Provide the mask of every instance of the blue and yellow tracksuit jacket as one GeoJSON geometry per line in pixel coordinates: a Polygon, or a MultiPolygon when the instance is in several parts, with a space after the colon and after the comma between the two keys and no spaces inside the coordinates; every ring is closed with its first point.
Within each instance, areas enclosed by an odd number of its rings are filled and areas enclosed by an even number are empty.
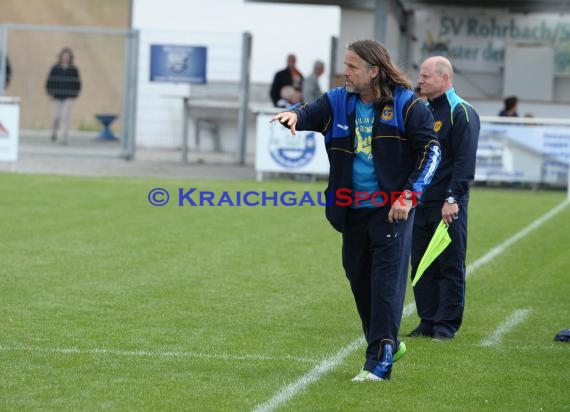
{"type": "Polygon", "coordinates": [[[428,108],[432,111],[435,122],[434,126],[441,148],[442,160],[433,179],[421,200],[422,204],[426,206],[442,206],[446,198],[451,196],[460,202],[466,201],[468,197],[470,184],[474,178],[476,162],[476,154],[480,129],[479,117],[471,105],[456,94],[454,88],[450,88],[442,95],[428,103],[428,108]]]}
{"type": "MultiPolygon", "coordinates": [[[[374,166],[380,190],[387,194],[409,190],[419,193],[430,183],[441,158],[439,145],[434,130],[434,121],[432,115],[423,102],[416,97],[411,90],[396,85],[393,91],[393,101],[376,107],[372,136],[372,150],[374,166]]],[[[326,147],[330,164],[327,198],[326,216],[334,228],[342,233],[348,207],[337,204],[337,190],[351,188],[354,155],[356,104],[360,95],[348,92],[343,86],[329,91],[311,104],[292,109],[298,116],[296,129],[317,131],[324,134],[326,147]]]]}

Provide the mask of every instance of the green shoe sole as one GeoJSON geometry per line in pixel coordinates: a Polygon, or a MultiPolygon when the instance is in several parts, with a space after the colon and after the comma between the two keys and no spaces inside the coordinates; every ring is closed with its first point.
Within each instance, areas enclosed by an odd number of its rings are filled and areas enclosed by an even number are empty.
{"type": "Polygon", "coordinates": [[[398,350],[393,354],[393,358],[392,361],[395,362],[402,358],[406,353],[407,349],[405,343],[402,341],[400,341],[400,343],[398,347],[398,350]]]}

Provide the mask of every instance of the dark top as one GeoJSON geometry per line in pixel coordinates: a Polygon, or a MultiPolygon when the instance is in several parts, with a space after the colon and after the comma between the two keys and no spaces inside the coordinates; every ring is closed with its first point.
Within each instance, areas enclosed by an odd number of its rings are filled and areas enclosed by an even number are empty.
{"type": "Polygon", "coordinates": [[[6,60],[5,79],[5,86],[8,86],[10,82],[11,78],[12,71],[9,58],[7,57],[6,56],[6,60]]]}
{"type": "Polygon", "coordinates": [[[74,65],[64,69],[61,65],[57,64],[51,68],[46,84],[47,93],[54,98],[61,100],[69,98],[75,98],[78,96],[81,89],[81,83],[78,70],[74,65]]]}
{"type": "MultiPolygon", "coordinates": [[[[293,78],[289,69],[290,68],[286,68],[280,71],[275,74],[273,82],[271,88],[270,92],[270,96],[274,105],[277,106],[278,102],[281,98],[280,92],[283,87],[288,86],[295,86],[294,83],[293,78]]],[[[300,77],[300,84],[294,89],[301,91],[303,81],[303,77],[301,73],[298,73],[300,77]]]]}
{"type": "Polygon", "coordinates": [[[510,113],[505,109],[503,109],[503,110],[499,112],[498,116],[503,117],[518,117],[518,112],[510,113]]]}
{"type": "Polygon", "coordinates": [[[431,183],[421,201],[426,206],[434,206],[441,207],[448,196],[452,196],[459,201],[467,201],[470,185],[474,178],[476,162],[476,156],[480,127],[479,116],[470,104],[457,95],[454,89],[450,88],[447,92],[432,101],[428,101],[428,107],[432,111],[435,122],[434,129],[441,147],[442,160],[435,174],[431,183]]]}

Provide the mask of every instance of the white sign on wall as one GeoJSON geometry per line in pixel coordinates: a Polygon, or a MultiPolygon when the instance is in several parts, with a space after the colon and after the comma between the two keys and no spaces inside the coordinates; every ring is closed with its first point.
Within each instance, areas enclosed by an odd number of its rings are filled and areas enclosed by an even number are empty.
{"type": "Polygon", "coordinates": [[[327,175],[329,171],[329,163],[326,151],[323,134],[313,132],[299,131],[293,136],[290,131],[277,122],[270,123],[273,115],[260,114],[257,118],[255,168],[258,174],[265,172],[299,173],[327,175]]]}
{"type": "Polygon", "coordinates": [[[17,161],[18,153],[19,127],[19,99],[8,97],[0,97],[0,161],[17,161]]]}
{"type": "Polygon", "coordinates": [[[461,70],[498,73],[504,65],[506,45],[519,43],[532,44],[542,44],[552,47],[554,54],[554,74],[559,75],[570,75],[570,16],[565,16],[550,14],[510,14],[504,11],[496,11],[488,9],[459,9],[455,8],[437,9],[419,11],[416,15],[415,36],[419,39],[415,44],[414,54],[416,63],[421,63],[425,58],[435,55],[443,55],[451,59],[456,67],[461,70]]]}

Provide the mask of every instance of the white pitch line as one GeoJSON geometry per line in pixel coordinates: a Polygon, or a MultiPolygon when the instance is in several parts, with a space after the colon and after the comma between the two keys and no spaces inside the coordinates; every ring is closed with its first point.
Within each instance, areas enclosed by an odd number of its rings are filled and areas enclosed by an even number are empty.
{"type": "Polygon", "coordinates": [[[316,381],[330,370],[337,366],[351,353],[363,344],[363,338],[359,337],[341,349],[334,355],[324,360],[317,365],[306,374],[293,383],[290,384],[281,389],[276,395],[266,402],[257,406],[253,412],[267,412],[272,410],[288,401],[310,384],[316,381]]]}
{"type": "Polygon", "coordinates": [[[479,345],[484,347],[495,346],[499,344],[504,336],[505,335],[516,326],[524,321],[530,313],[530,309],[519,309],[521,310],[516,310],[502,323],[498,327],[498,328],[482,341],[479,345]]]}
{"type": "MultiPolygon", "coordinates": [[[[302,376],[293,383],[286,386],[280,390],[269,400],[255,408],[253,412],[269,412],[287,402],[309,385],[317,380],[334,367],[340,364],[348,356],[359,347],[363,340],[362,338],[358,338],[343,348],[332,357],[327,358],[306,374],[302,376]],[[328,365],[324,370],[323,365],[328,365]]],[[[570,198],[549,211],[514,235],[492,249],[483,256],[467,266],[467,277],[482,266],[488,263],[518,241],[523,238],[560,212],[570,203],[570,198]]],[[[403,308],[403,317],[407,317],[415,312],[415,303],[411,302],[403,308]]]]}
{"type": "Polygon", "coordinates": [[[180,351],[168,351],[162,352],[156,351],[136,350],[130,351],[124,350],[93,348],[88,349],[70,348],[47,348],[20,346],[0,346],[0,352],[31,352],[61,354],[71,354],[108,355],[138,357],[178,358],[212,359],[230,361],[241,361],[245,360],[258,361],[291,361],[314,364],[319,359],[287,355],[280,357],[247,354],[243,355],[217,354],[210,354],[198,352],[180,351]]]}
{"type": "Polygon", "coordinates": [[[509,247],[523,238],[562,211],[570,202],[569,198],[540,217],[517,233],[494,248],[487,253],[485,255],[468,266],[467,273],[477,270],[480,266],[484,265],[505,251],[509,247]]]}

